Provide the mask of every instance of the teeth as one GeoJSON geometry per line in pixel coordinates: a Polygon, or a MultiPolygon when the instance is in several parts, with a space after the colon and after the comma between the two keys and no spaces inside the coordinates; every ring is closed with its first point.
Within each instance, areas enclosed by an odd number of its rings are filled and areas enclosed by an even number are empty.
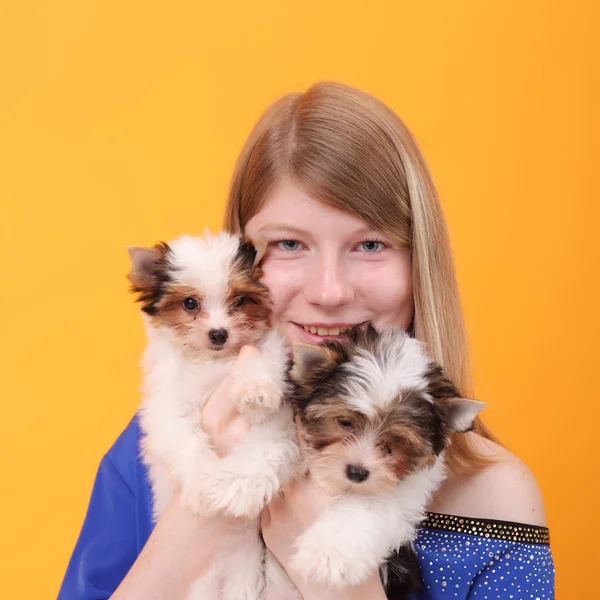
{"type": "Polygon", "coordinates": [[[313,334],[321,336],[337,336],[341,333],[345,332],[350,328],[329,328],[309,326],[303,326],[304,330],[313,334]]]}

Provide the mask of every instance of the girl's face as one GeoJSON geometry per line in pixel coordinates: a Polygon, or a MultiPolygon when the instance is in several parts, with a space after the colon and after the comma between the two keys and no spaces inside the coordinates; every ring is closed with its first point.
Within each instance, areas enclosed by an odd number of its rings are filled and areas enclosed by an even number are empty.
{"type": "Polygon", "coordinates": [[[375,326],[395,325],[408,330],[413,316],[413,294],[409,249],[401,247],[357,217],[313,200],[289,182],[282,182],[268,196],[262,208],[246,225],[246,234],[249,238],[266,242],[267,250],[261,266],[264,272],[262,280],[269,288],[273,304],[271,325],[290,342],[317,343],[340,336],[340,329],[372,321],[375,326]]]}

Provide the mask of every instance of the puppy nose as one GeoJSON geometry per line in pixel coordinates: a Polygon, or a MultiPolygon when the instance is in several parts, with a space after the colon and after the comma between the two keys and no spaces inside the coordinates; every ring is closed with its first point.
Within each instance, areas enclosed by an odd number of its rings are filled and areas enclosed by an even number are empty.
{"type": "Polygon", "coordinates": [[[212,329],[208,331],[208,336],[211,342],[216,345],[221,345],[225,343],[228,337],[228,331],[225,329],[212,329]]]}
{"type": "Polygon", "coordinates": [[[360,483],[368,479],[370,472],[363,467],[355,465],[347,465],[346,470],[346,475],[348,479],[357,483],[360,483]]]}

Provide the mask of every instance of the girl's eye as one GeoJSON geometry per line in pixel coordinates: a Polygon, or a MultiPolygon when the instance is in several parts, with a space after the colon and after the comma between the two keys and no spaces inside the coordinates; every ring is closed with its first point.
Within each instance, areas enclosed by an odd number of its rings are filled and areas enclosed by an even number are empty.
{"type": "Polygon", "coordinates": [[[277,247],[282,250],[289,252],[294,251],[300,249],[302,245],[298,240],[281,240],[276,243],[277,247]]]}
{"type": "Polygon", "coordinates": [[[192,297],[188,297],[183,300],[183,305],[186,310],[191,311],[196,310],[198,307],[198,303],[196,299],[192,297]]]}
{"type": "Polygon", "coordinates": [[[353,424],[351,420],[341,418],[337,420],[340,426],[346,429],[351,429],[353,428],[353,424]]]}
{"type": "Polygon", "coordinates": [[[368,240],[359,244],[359,248],[362,248],[364,252],[370,253],[374,253],[384,248],[385,244],[382,242],[373,240],[368,240]]]}

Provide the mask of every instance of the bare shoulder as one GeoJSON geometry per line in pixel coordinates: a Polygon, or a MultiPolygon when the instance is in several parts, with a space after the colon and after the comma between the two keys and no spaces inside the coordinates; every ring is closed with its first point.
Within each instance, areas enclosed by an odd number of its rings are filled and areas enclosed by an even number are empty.
{"type": "Polygon", "coordinates": [[[518,458],[508,450],[474,433],[470,433],[471,443],[482,454],[496,458],[494,463],[475,475],[460,479],[453,475],[449,476],[428,508],[430,511],[469,517],[509,521],[541,526],[547,526],[543,502],[539,487],[530,469],[518,458]]]}

